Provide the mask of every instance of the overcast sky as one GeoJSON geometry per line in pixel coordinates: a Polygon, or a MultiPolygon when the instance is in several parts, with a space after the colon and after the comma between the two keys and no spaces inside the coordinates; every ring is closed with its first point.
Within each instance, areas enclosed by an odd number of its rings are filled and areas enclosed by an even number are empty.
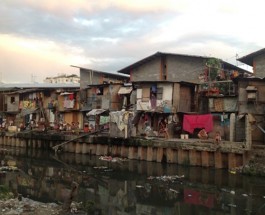
{"type": "Polygon", "coordinates": [[[264,47],[265,39],[265,31],[262,23],[265,19],[264,6],[264,1],[254,0],[250,1],[240,0],[1,0],[0,5],[0,63],[1,81],[6,83],[15,82],[29,82],[33,81],[42,82],[47,77],[52,77],[62,73],[79,75],[79,70],[69,66],[74,65],[107,72],[115,72],[133,63],[158,51],[163,52],[218,57],[228,62],[236,64],[236,54],[241,57],[264,47]]]}

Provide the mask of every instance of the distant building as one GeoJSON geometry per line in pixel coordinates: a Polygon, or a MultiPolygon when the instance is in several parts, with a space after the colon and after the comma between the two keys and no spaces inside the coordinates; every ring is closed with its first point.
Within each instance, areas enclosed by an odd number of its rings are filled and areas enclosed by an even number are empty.
{"type": "Polygon", "coordinates": [[[55,77],[48,77],[43,81],[46,83],[80,83],[80,77],[74,74],[70,75],[63,74],[59,75],[55,77]]]}

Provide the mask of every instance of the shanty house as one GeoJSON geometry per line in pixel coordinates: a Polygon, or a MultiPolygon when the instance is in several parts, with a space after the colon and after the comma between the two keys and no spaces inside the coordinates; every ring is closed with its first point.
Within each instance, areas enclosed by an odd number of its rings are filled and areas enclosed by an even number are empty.
{"type": "MultiPolygon", "coordinates": [[[[92,130],[90,131],[98,130],[102,128],[107,128],[109,124],[109,112],[114,111],[119,111],[122,109],[124,102],[124,97],[131,92],[127,90],[126,91],[127,87],[123,84],[129,81],[129,76],[119,74],[103,72],[84,68],[80,67],[76,67],[80,69],[80,90],[81,96],[80,100],[81,106],[81,111],[83,112],[84,126],[87,130],[92,130]]],[[[125,105],[128,105],[129,101],[127,100],[125,105]]]]}
{"type": "MultiPolygon", "coordinates": [[[[4,88],[8,88],[10,92],[6,92],[4,101],[5,107],[3,113],[7,123],[12,124],[18,127],[24,128],[30,126],[30,123],[34,123],[36,125],[40,122],[48,127],[53,127],[57,121],[61,120],[65,120],[65,116],[63,116],[58,112],[62,110],[60,104],[60,100],[58,96],[61,92],[67,91],[75,89],[79,90],[79,84],[52,84],[45,83],[41,84],[17,84],[12,87],[12,84],[6,84],[1,86],[4,88]]],[[[79,108],[76,109],[79,110],[79,108]]]]}
{"type": "MultiPolygon", "coordinates": [[[[118,71],[120,73],[129,74],[131,82],[136,90],[136,109],[138,112],[138,119],[135,119],[138,129],[138,134],[145,133],[143,130],[147,129],[154,131],[154,134],[159,136],[161,129],[159,125],[161,121],[166,119],[169,128],[168,131],[170,136],[180,135],[183,130],[179,125],[183,126],[184,114],[192,114],[197,115],[210,113],[213,109],[210,110],[209,105],[213,103],[213,98],[209,100],[209,96],[216,96],[221,97],[225,94],[236,96],[235,89],[231,80],[232,75],[243,76],[245,71],[233,65],[218,59],[206,57],[190,55],[164,53],[158,52],[118,71]],[[225,86],[222,91],[220,87],[225,86]],[[217,82],[225,82],[222,84],[217,82]]],[[[216,111],[223,113],[226,109],[216,111]]],[[[231,101],[228,98],[228,103],[231,101]]],[[[234,109],[230,111],[236,111],[234,109]]],[[[231,103],[233,104],[234,99],[231,103]]]]}
{"type": "Polygon", "coordinates": [[[265,125],[264,121],[265,107],[265,48],[249,54],[238,59],[240,61],[244,63],[253,68],[253,76],[248,78],[238,79],[236,81],[238,85],[239,95],[238,104],[239,108],[238,115],[238,121],[241,122],[241,126],[238,126],[235,138],[238,139],[246,139],[246,128],[243,126],[250,123],[251,127],[251,139],[253,144],[265,144],[265,125]]]}

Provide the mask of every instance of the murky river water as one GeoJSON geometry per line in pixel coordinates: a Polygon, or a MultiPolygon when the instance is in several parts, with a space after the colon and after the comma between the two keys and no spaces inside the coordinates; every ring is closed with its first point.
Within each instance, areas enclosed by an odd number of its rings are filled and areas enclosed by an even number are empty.
{"type": "Polygon", "coordinates": [[[43,152],[39,150],[31,151],[15,148],[0,148],[0,159],[3,165],[16,165],[20,171],[14,171],[0,172],[0,184],[8,186],[15,192],[21,193],[24,196],[28,196],[33,199],[45,202],[50,202],[63,203],[65,197],[69,192],[72,181],[78,182],[79,186],[77,195],[74,200],[77,202],[82,202],[90,212],[89,214],[117,214],[162,215],[213,214],[219,215],[224,214],[265,214],[265,178],[249,177],[231,173],[226,170],[217,170],[206,168],[179,166],[175,164],[162,164],[153,162],[122,160],[114,162],[101,160],[98,156],[80,155],[65,153],[56,155],[52,152],[43,152]]]}

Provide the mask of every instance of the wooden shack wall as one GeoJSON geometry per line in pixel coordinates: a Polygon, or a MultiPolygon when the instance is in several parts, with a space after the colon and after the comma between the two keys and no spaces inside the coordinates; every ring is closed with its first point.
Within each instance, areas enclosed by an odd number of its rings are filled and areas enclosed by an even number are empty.
{"type": "Polygon", "coordinates": [[[17,94],[13,94],[11,95],[6,95],[5,98],[6,111],[13,112],[18,111],[19,109],[19,95],[17,94]],[[11,98],[14,97],[14,101],[15,102],[11,103],[11,98]]]}
{"type": "Polygon", "coordinates": [[[189,112],[191,111],[191,107],[192,101],[191,102],[192,96],[191,88],[186,86],[180,86],[180,93],[179,97],[180,95],[179,106],[179,112],[189,112]]]}

